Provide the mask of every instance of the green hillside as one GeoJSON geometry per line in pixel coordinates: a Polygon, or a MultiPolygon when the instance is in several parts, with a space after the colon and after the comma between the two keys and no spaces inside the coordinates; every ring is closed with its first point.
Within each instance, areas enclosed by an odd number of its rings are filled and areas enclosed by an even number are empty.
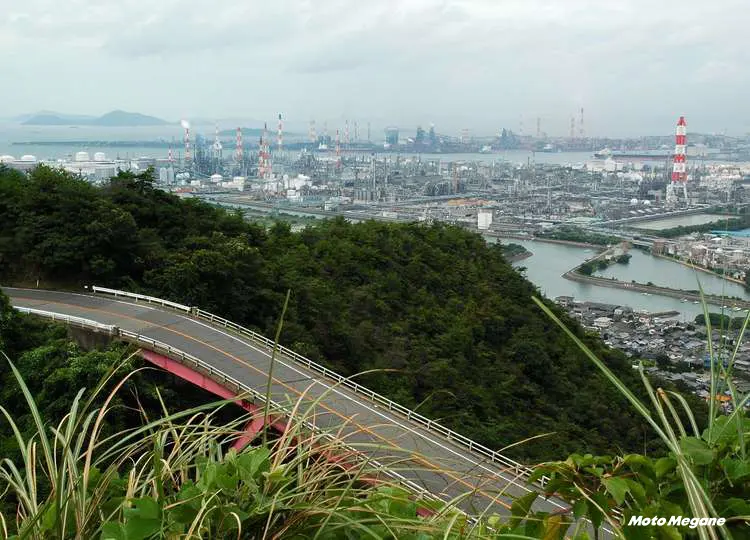
{"type": "MultiPolygon", "coordinates": [[[[550,434],[512,449],[508,453],[535,460],[563,458],[573,451],[605,452],[648,448],[652,436],[564,334],[533,305],[534,286],[510,267],[498,246],[487,245],[480,236],[446,225],[397,225],[374,222],[353,225],[341,220],[326,221],[296,234],[280,223],[269,230],[244,222],[240,216],[191,200],[183,200],[152,188],[149,176],[122,174],[106,188],[96,188],[63,173],[40,167],[28,177],[8,170],[0,170],[0,280],[5,284],[30,284],[39,279],[42,287],[81,288],[85,283],[131,289],[199,306],[270,335],[286,290],[292,289],[292,299],[281,339],[282,343],[347,375],[369,370],[388,370],[364,378],[367,385],[484,444],[498,449],[529,437],[550,434]]],[[[629,361],[619,353],[606,350],[595,337],[584,338],[621,378],[638,386],[629,361]]],[[[583,331],[569,320],[581,337],[583,331]]]]}

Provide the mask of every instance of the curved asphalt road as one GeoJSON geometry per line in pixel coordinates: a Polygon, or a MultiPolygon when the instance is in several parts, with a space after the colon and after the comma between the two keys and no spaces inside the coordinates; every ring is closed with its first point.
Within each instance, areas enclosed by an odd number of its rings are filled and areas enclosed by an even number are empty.
{"type": "MultiPolygon", "coordinates": [[[[272,387],[272,399],[282,404],[303,400],[299,410],[312,410],[311,422],[338,434],[350,445],[371,456],[446,501],[463,494],[475,492],[458,505],[469,514],[494,513],[506,515],[512,499],[530,492],[524,481],[484,458],[376,405],[365,398],[343,388],[283,356],[277,356],[272,387]]],[[[14,306],[33,308],[88,319],[122,328],[165,343],[197,357],[225,373],[264,393],[270,361],[270,351],[244,338],[204,322],[157,307],[107,297],[29,289],[2,288],[14,306]]],[[[553,499],[545,500],[540,497],[535,505],[537,509],[552,512],[565,508],[564,503],[553,499]]]]}

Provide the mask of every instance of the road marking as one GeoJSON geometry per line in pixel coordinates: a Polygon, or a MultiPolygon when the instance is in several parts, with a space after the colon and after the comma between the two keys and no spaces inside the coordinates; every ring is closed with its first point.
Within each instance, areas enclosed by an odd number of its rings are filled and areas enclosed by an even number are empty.
{"type": "MultiPolygon", "coordinates": [[[[387,416],[378,410],[372,408],[365,402],[355,399],[350,395],[343,393],[336,388],[328,385],[322,381],[326,380],[315,377],[307,377],[315,382],[337,394],[351,401],[373,413],[436,446],[472,464],[475,468],[479,468],[491,474],[498,476],[508,482],[529,492],[533,491],[525,485],[517,483],[515,478],[506,478],[507,473],[500,471],[490,469],[468,457],[419,432],[399,422],[398,419],[391,416],[387,416]]],[[[217,328],[200,321],[185,317],[184,318],[188,321],[205,327],[233,339],[254,350],[266,356],[270,359],[271,354],[240,338],[227,333],[217,328]]],[[[276,362],[280,363],[289,369],[303,376],[308,375],[297,368],[282,361],[277,357],[276,362]]],[[[553,501],[548,501],[560,508],[568,508],[553,501]]]]}
{"type": "MultiPolygon", "coordinates": [[[[102,309],[54,301],[47,301],[44,303],[64,305],[84,310],[105,313],[120,318],[130,319],[142,323],[147,323],[201,344],[216,351],[266,377],[268,374],[244,360],[235,356],[230,353],[197,338],[160,324],[144,321],[128,315],[116,313],[102,309]]],[[[467,487],[474,493],[480,494],[494,503],[498,503],[509,510],[511,506],[462,479],[455,476],[424,459],[433,468],[431,472],[446,476],[467,487]]],[[[357,427],[361,432],[369,434],[375,438],[388,443],[397,449],[400,447],[387,438],[354,421],[354,416],[348,417],[327,406],[321,402],[318,402],[319,406],[345,421],[344,425],[352,425],[357,427]]],[[[260,353],[269,356],[266,352],[260,351],[235,337],[229,335],[218,329],[178,314],[162,310],[156,310],[185,320],[202,325],[213,331],[234,339],[260,353]]],[[[397,425],[446,450],[457,455],[476,466],[476,462],[468,459],[419,433],[417,433],[395,421],[390,422],[397,425]]],[[[356,404],[374,412],[385,419],[390,420],[389,418],[371,409],[361,402],[354,399],[350,396],[339,394],[356,404]]],[[[301,397],[303,393],[281,381],[274,379],[277,384],[289,390],[293,393],[301,397]]],[[[507,482],[513,482],[494,471],[481,467],[489,472],[507,482]]],[[[301,375],[305,374],[281,362],[284,366],[295,371],[301,375]]],[[[333,391],[337,390],[325,384],[321,383],[322,386],[333,391]]],[[[561,508],[566,508],[553,501],[546,501],[561,508]]],[[[310,377],[314,382],[321,382],[316,377],[310,377]]],[[[132,305],[141,305],[128,302],[117,302],[132,305]]],[[[35,298],[28,298],[20,297],[27,300],[40,300],[35,298]]]]}

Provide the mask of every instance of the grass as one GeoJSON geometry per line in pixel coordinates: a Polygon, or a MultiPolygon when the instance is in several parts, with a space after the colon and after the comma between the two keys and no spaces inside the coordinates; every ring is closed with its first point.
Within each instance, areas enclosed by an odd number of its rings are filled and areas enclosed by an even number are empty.
{"type": "MultiPolygon", "coordinates": [[[[648,423],[664,444],[674,462],[675,481],[670,482],[666,475],[659,477],[657,467],[647,461],[645,456],[640,455],[642,470],[633,469],[629,478],[617,477],[618,470],[630,456],[626,456],[616,464],[609,464],[606,459],[572,455],[568,461],[540,467],[539,473],[552,474],[551,486],[566,488],[570,503],[584,503],[580,508],[589,508],[595,519],[602,514],[617,535],[627,538],[636,531],[627,532],[618,507],[626,509],[625,515],[661,515],[644,513],[655,508],[681,510],[694,518],[711,518],[728,517],[735,530],[750,525],[750,515],[738,515],[730,510],[737,507],[732,489],[739,487],[739,497],[747,498],[743,486],[750,487],[750,463],[747,452],[747,440],[750,435],[750,423],[746,417],[745,408],[750,401],[750,395],[740,395],[732,380],[735,362],[750,319],[750,312],[739,329],[735,347],[729,351],[725,337],[725,328],[720,328],[720,341],[714,345],[708,308],[700,282],[699,287],[707,329],[707,346],[710,359],[710,395],[706,430],[700,431],[693,412],[680,394],[653,387],[640,363],[639,369],[650,403],[644,403],[565,325],[540,298],[532,298],[539,308],[569,336],[598,370],[604,374],[616,390],[628,400],[636,412],[648,423]],[[650,473],[657,482],[655,493],[636,493],[636,487],[626,483],[634,477],[644,481],[650,473]],[[585,489],[578,473],[583,470],[599,478],[600,483],[595,483],[593,488],[585,489]],[[726,391],[730,396],[730,413],[725,415],[719,409],[716,397],[726,391]],[[614,497],[617,504],[608,507],[602,498],[594,498],[601,492],[614,497]],[[681,490],[681,496],[676,497],[670,490],[681,490]],[[729,357],[726,368],[722,360],[729,357]],[[730,485],[721,487],[728,478],[730,485]],[[673,504],[683,502],[682,507],[673,504]]],[[[728,526],[697,527],[693,533],[703,540],[734,537],[728,526]]],[[[746,528],[740,538],[748,537],[746,528]]],[[[669,536],[665,531],[659,531],[659,535],[669,536]]],[[[672,533],[681,534],[675,529],[672,533]]]]}
{"type": "MultiPolygon", "coordinates": [[[[231,402],[218,402],[176,413],[167,413],[130,431],[103,438],[100,433],[113,397],[128,377],[124,378],[103,400],[101,407],[92,407],[105,381],[88,396],[83,390],[77,393],[66,416],[53,426],[43,418],[15,365],[9,362],[35,421],[33,434],[25,437],[3,406],[0,410],[14,431],[22,456],[20,464],[4,459],[0,465],[0,480],[6,487],[1,499],[15,502],[15,515],[0,515],[0,537],[5,538],[251,538],[485,538],[482,527],[472,529],[459,512],[445,511],[423,519],[417,515],[417,503],[402,487],[381,478],[374,486],[371,478],[382,476],[377,468],[364,460],[347,469],[334,460],[322,459],[327,453],[342,454],[340,442],[293,427],[282,437],[239,452],[227,448],[237,438],[252,415],[244,415],[231,424],[215,425],[215,411],[231,402]]],[[[269,413],[282,414],[269,406],[269,413]]]]}
{"type": "MultiPolygon", "coordinates": [[[[33,429],[25,434],[8,411],[0,405],[0,412],[13,431],[22,458],[15,462],[7,458],[0,461],[0,509],[15,509],[0,514],[0,538],[56,538],[132,540],[151,538],[386,538],[423,540],[432,539],[536,538],[547,529],[552,538],[560,538],[570,521],[564,516],[537,515],[521,502],[513,507],[513,519],[502,519],[485,509],[482,520],[470,520],[457,507],[471,492],[447,502],[417,496],[384,472],[380,464],[352,452],[340,430],[333,432],[309,428],[315,421],[314,410],[321,397],[311,403],[304,394],[295,402],[281,408],[270,399],[270,385],[263,406],[228,423],[217,422],[217,414],[224,406],[234,406],[235,400],[223,400],[171,414],[162,400],[160,413],[141,409],[143,425],[109,436],[102,435],[116,395],[139,369],[114,382],[120,366],[113,366],[92,391],[78,390],[64,418],[45,419],[16,366],[3,355],[20,387],[33,420],[33,429]],[[231,448],[251,420],[287,417],[287,430],[275,438],[264,428],[256,446],[237,451],[231,448]]],[[[390,471],[413,470],[420,458],[398,448],[369,445],[390,471]]],[[[135,353],[122,360],[122,364],[130,362],[135,353]]]]}
{"type": "MultiPolygon", "coordinates": [[[[315,405],[304,396],[282,408],[270,401],[270,383],[276,352],[275,346],[264,407],[223,424],[216,420],[217,412],[234,400],[220,401],[171,414],[163,402],[161,414],[142,410],[143,425],[112,436],[102,435],[114,397],[133,373],[119,380],[111,391],[116,366],[90,392],[78,391],[62,419],[45,419],[17,369],[7,357],[33,419],[32,433],[23,433],[3,406],[0,412],[13,430],[21,455],[20,461],[0,460],[0,509],[13,503],[14,512],[0,513],[0,538],[94,538],[124,540],[155,538],[390,538],[419,540],[433,538],[561,538],[567,535],[587,539],[583,517],[594,523],[595,538],[605,522],[617,536],[630,538],[634,532],[623,525],[623,515],[669,510],[700,518],[726,516],[736,505],[735,490],[750,481],[747,440],[750,429],[744,410],[750,395],[740,395],[732,381],[733,367],[750,318],[746,317],[732,351],[722,338],[715,349],[710,337],[711,395],[728,392],[734,409],[724,415],[715,401],[710,399],[707,426],[703,433],[682,395],[652,387],[641,366],[641,379],[650,400],[640,400],[539,298],[533,301],[569,336],[660,437],[674,463],[650,462],[647,456],[594,457],[573,455],[565,462],[540,465],[537,473],[549,475],[548,492],[566,498],[573,507],[573,515],[546,515],[530,510],[537,492],[517,500],[506,518],[479,511],[481,520],[470,520],[456,508],[473,493],[465,493],[448,502],[421,500],[385,474],[379,464],[352,452],[342,431],[330,432],[313,429],[315,405]],[[252,419],[288,417],[288,429],[277,438],[264,429],[257,445],[236,452],[231,446],[252,419]],[[427,516],[418,512],[419,507],[433,509],[427,516]],[[729,356],[726,368],[720,359],[729,356]]],[[[369,446],[393,470],[414,470],[415,458],[397,447],[369,446]]],[[[701,539],[731,538],[736,526],[750,518],[736,512],[728,526],[700,527],[692,532],[701,539]]],[[[709,337],[712,330],[704,302],[709,337]]]]}

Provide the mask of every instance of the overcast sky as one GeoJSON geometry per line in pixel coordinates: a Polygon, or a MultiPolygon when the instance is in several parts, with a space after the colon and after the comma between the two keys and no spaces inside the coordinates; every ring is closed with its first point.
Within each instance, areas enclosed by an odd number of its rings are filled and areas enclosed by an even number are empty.
{"type": "Polygon", "coordinates": [[[313,117],[333,129],[347,118],[376,126],[396,124],[406,131],[434,121],[439,132],[456,133],[465,126],[477,134],[491,133],[504,126],[518,131],[522,120],[526,134],[535,132],[537,116],[551,136],[567,134],[571,116],[584,106],[587,134],[630,135],[670,133],[679,115],[684,114],[692,131],[742,133],[750,131],[748,15],[747,0],[116,0],[0,0],[0,117],[46,109],[71,113],[100,114],[116,108],[156,115],[171,120],[186,118],[243,117],[273,121],[279,111],[300,127],[313,117]]]}

